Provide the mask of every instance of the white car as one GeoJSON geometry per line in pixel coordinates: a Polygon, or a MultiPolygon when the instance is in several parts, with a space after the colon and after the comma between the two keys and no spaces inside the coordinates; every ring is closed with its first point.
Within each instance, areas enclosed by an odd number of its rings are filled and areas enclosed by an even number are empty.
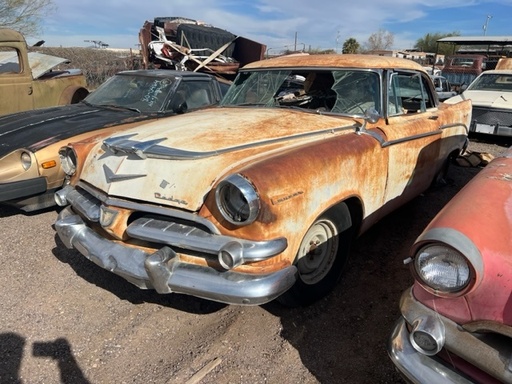
{"type": "Polygon", "coordinates": [[[495,70],[488,70],[479,75],[468,87],[462,94],[451,98],[445,101],[447,103],[455,103],[469,98],[472,102],[472,117],[471,121],[470,132],[476,132],[480,133],[504,136],[512,136],[512,58],[500,59],[495,70]]]}

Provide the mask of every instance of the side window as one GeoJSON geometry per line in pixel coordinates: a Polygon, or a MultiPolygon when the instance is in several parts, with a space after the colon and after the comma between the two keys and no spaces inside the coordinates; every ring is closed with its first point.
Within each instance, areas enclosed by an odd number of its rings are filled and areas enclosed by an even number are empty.
{"type": "Polygon", "coordinates": [[[0,75],[16,74],[21,72],[22,69],[20,63],[19,53],[17,49],[9,47],[0,47],[0,75]]]}
{"type": "Polygon", "coordinates": [[[215,103],[215,97],[210,81],[189,81],[187,82],[182,82],[179,87],[178,92],[183,93],[188,109],[194,109],[203,107],[208,106],[215,103]]]}
{"type": "Polygon", "coordinates": [[[419,73],[405,72],[393,73],[390,78],[390,82],[388,92],[388,101],[387,103],[389,116],[418,113],[425,112],[427,109],[435,106],[434,99],[432,95],[426,79],[419,73]]]}

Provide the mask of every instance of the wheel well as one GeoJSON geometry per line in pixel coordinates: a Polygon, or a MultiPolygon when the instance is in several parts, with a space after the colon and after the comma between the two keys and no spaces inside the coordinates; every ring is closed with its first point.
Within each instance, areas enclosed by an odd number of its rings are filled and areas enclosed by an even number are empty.
{"type": "Polygon", "coordinates": [[[74,104],[79,102],[83,100],[89,93],[90,92],[86,89],[84,88],[80,88],[76,90],[71,99],[71,104],[74,104]]]}
{"type": "Polygon", "coordinates": [[[359,232],[362,222],[363,210],[361,202],[358,198],[353,197],[338,203],[329,209],[325,214],[331,214],[334,218],[338,219],[338,224],[341,231],[344,231],[350,228],[353,235],[355,235],[359,232]]]}

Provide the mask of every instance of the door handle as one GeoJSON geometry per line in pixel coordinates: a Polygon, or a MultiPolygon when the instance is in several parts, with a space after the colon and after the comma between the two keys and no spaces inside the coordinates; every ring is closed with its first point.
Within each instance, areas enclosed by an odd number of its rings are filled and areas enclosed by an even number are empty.
{"type": "Polygon", "coordinates": [[[433,116],[429,116],[428,119],[433,120],[437,120],[438,118],[438,116],[436,115],[431,115],[433,116]]]}

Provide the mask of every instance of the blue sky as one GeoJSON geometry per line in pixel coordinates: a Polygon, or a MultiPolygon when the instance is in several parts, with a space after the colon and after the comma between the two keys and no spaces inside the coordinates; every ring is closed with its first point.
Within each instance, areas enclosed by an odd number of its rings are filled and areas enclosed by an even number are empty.
{"type": "Polygon", "coordinates": [[[46,46],[83,47],[91,45],[83,40],[99,40],[114,48],[137,48],[139,30],[145,21],[162,16],[179,16],[203,21],[214,26],[265,44],[271,49],[277,51],[296,48],[333,49],[340,51],[344,41],[352,37],[363,45],[371,34],[383,30],[394,33],[394,49],[412,48],[417,39],[428,33],[446,33],[457,31],[463,36],[484,36],[483,26],[488,19],[486,35],[491,36],[512,35],[512,0],[485,1],[481,0],[315,0],[170,0],[166,1],[122,0],[83,0],[77,2],[66,0],[54,0],[57,11],[45,19],[41,36],[27,38],[29,44],[44,38],[46,46]]]}

